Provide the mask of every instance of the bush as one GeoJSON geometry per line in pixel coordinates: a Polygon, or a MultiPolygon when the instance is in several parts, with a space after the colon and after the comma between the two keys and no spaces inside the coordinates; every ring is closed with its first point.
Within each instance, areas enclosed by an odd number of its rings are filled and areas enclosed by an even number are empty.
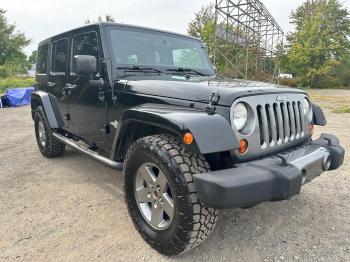
{"type": "Polygon", "coordinates": [[[312,86],[312,88],[321,89],[325,89],[338,88],[343,86],[342,82],[340,79],[333,76],[326,76],[322,77],[318,77],[314,79],[312,86]]]}
{"type": "Polygon", "coordinates": [[[0,65],[0,78],[8,78],[14,76],[18,74],[25,74],[30,67],[31,65],[28,63],[25,64],[21,63],[10,63],[12,64],[7,63],[3,65],[0,65]]]}
{"type": "MultiPolygon", "coordinates": [[[[347,84],[345,80],[343,82],[342,80],[332,76],[329,76],[325,77],[319,77],[315,78],[312,84],[311,88],[318,89],[346,89],[350,88],[350,85],[347,84]]],[[[295,77],[293,78],[280,78],[279,80],[279,84],[282,85],[292,87],[298,87],[302,88],[306,87],[310,87],[310,83],[305,82],[305,79],[295,77]]]]}
{"type": "Polygon", "coordinates": [[[8,88],[25,87],[27,87],[34,86],[35,82],[35,78],[31,77],[9,77],[11,78],[6,78],[0,79],[0,93],[4,93],[8,88]]]}
{"type": "Polygon", "coordinates": [[[282,85],[292,87],[298,87],[299,85],[299,79],[295,78],[280,78],[279,80],[279,84],[282,85]]]}

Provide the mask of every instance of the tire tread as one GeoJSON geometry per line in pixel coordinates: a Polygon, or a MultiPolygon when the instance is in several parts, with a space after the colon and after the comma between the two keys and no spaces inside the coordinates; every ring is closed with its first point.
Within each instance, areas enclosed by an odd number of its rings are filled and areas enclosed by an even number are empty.
{"type": "MultiPolygon", "coordinates": [[[[191,230],[187,239],[179,238],[176,239],[181,243],[174,243],[173,248],[179,250],[176,255],[187,251],[197,246],[207,238],[214,230],[218,217],[218,210],[206,206],[200,202],[193,179],[193,174],[204,173],[210,170],[210,166],[203,156],[199,154],[188,152],[180,141],[179,139],[169,134],[161,134],[142,138],[135,142],[129,149],[125,159],[125,163],[128,163],[129,156],[138,148],[139,143],[152,145],[151,147],[160,149],[164,155],[169,155],[169,161],[175,161],[175,162],[183,176],[189,193],[189,203],[192,207],[192,215],[191,230]]],[[[152,239],[146,237],[146,242],[152,242],[152,239]]],[[[143,232],[137,227],[141,234],[143,232]]]]}
{"type": "Polygon", "coordinates": [[[63,155],[65,151],[65,144],[57,140],[53,135],[53,129],[50,128],[46,115],[42,107],[38,106],[35,110],[35,115],[34,119],[36,122],[39,116],[42,120],[45,128],[46,136],[46,143],[45,148],[42,148],[38,141],[38,145],[41,152],[44,156],[48,158],[52,158],[59,157],[63,155]]]}

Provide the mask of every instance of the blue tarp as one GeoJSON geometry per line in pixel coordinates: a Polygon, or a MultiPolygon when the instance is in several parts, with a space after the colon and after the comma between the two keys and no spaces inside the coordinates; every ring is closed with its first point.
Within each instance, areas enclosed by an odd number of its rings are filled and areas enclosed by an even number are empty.
{"type": "Polygon", "coordinates": [[[16,107],[25,105],[30,104],[31,96],[32,92],[35,90],[34,87],[29,87],[27,88],[20,88],[8,89],[4,95],[0,98],[0,107],[16,107]]]}

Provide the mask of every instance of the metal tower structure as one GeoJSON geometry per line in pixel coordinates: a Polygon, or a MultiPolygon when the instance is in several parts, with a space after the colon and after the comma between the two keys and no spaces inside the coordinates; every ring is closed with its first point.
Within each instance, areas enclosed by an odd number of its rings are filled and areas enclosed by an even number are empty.
{"type": "Polygon", "coordinates": [[[222,74],[229,77],[267,81],[277,81],[279,73],[278,53],[278,47],[283,44],[284,32],[270,13],[262,3],[258,0],[216,0],[215,7],[215,39],[214,62],[222,74]]]}

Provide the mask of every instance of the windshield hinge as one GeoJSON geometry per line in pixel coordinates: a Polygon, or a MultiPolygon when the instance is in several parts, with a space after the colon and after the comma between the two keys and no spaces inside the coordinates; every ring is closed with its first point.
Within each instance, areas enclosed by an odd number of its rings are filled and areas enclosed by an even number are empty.
{"type": "Polygon", "coordinates": [[[220,99],[220,97],[218,91],[216,90],[217,91],[213,91],[209,98],[208,103],[206,107],[207,110],[210,111],[214,111],[215,109],[214,105],[217,105],[220,99]]]}

